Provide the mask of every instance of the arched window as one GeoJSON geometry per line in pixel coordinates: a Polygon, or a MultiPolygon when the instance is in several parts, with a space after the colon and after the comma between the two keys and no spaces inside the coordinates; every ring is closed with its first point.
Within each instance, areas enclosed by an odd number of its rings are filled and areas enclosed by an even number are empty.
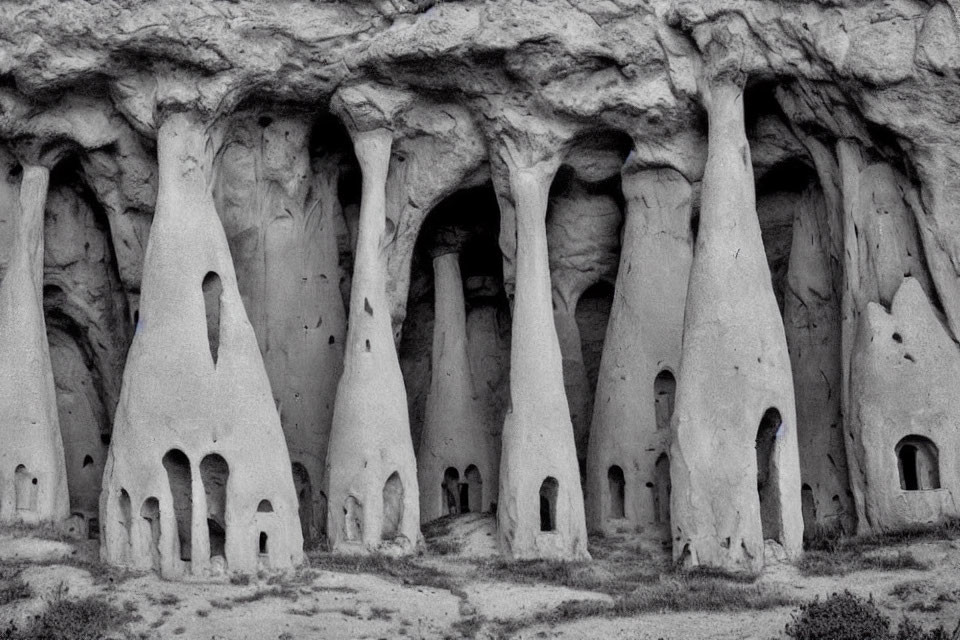
{"type": "Polygon", "coordinates": [[[229,468],[225,459],[217,454],[209,454],[202,459],[200,466],[201,477],[206,496],[207,506],[207,518],[210,552],[210,557],[225,556],[226,526],[226,517],[227,485],[229,478],[229,468]]]}
{"type": "Polygon", "coordinates": [[[909,491],[940,489],[939,458],[938,449],[931,439],[922,436],[910,435],[899,441],[895,448],[898,461],[898,467],[901,489],[909,491]]]}
{"type": "Polygon", "coordinates": [[[555,531],[557,527],[556,518],[556,512],[559,484],[555,478],[551,477],[547,477],[542,483],[539,494],[540,502],[540,531],[555,531]]]}
{"type": "Polygon", "coordinates": [[[383,501],[383,514],[381,536],[381,540],[391,540],[401,533],[401,527],[403,512],[404,489],[398,472],[393,472],[385,483],[382,493],[383,501]]]}
{"type": "Polygon", "coordinates": [[[265,499],[259,502],[257,509],[257,513],[272,513],[274,510],[270,501],[265,499]]]}
{"type": "Polygon", "coordinates": [[[464,476],[466,481],[463,488],[466,490],[461,492],[462,512],[468,512],[473,511],[478,513],[483,511],[482,498],[482,478],[479,470],[475,465],[471,465],[466,468],[464,476]]]}
{"type": "Polygon", "coordinates": [[[669,429],[674,407],[674,402],[676,386],[676,381],[672,372],[664,370],[659,372],[654,381],[654,396],[656,420],[656,429],[659,430],[669,429]]]}
{"type": "Polygon", "coordinates": [[[141,506],[140,515],[145,520],[149,531],[150,539],[149,547],[151,554],[153,566],[155,570],[160,570],[160,553],[159,549],[160,537],[160,511],[159,500],[155,497],[148,497],[141,506]]]}
{"type": "Polygon", "coordinates": [[[620,466],[614,465],[608,469],[608,485],[610,500],[610,506],[609,517],[614,518],[625,518],[625,479],[623,471],[620,466]]]}

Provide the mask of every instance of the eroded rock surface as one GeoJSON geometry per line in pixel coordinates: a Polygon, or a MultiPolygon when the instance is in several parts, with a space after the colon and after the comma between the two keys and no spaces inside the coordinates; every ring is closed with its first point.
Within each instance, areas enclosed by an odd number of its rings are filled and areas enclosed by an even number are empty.
{"type": "MultiPolygon", "coordinates": [[[[262,2],[41,1],[0,5],[0,142],[4,148],[0,227],[1,342],[13,350],[1,363],[3,426],[51,479],[47,518],[59,519],[70,508],[92,522],[104,448],[114,447],[105,486],[140,441],[122,442],[132,407],[154,402],[150,422],[182,434],[192,464],[211,420],[239,391],[224,385],[190,388],[191,368],[150,391],[138,381],[157,354],[129,343],[156,329],[172,337],[148,350],[230,349],[227,333],[201,335],[202,318],[173,304],[185,292],[173,287],[154,303],[171,307],[153,322],[144,312],[150,282],[182,276],[194,253],[150,264],[146,256],[159,208],[161,123],[169,112],[190,112],[205,123],[205,144],[172,164],[203,175],[194,203],[226,231],[224,248],[190,239],[190,250],[234,271],[236,295],[259,349],[243,351],[257,406],[237,424],[258,423],[263,432],[234,442],[236,456],[269,457],[273,485],[244,489],[233,461],[191,470],[192,483],[208,476],[213,485],[178,507],[170,491],[131,496],[132,540],[161,535],[156,554],[138,546],[138,562],[178,573],[171,517],[192,512],[197,520],[175,530],[201,541],[229,523],[233,497],[276,490],[271,507],[242,522],[283,521],[265,547],[296,563],[298,535],[356,541],[356,550],[415,550],[424,482],[439,492],[447,469],[417,469],[441,432],[473,511],[467,467],[476,466],[483,483],[482,509],[497,509],[501,551],[516,557],[585,557],[584,487],[590,527],[662,530],[670,519],[675,553],[693,562],[757,568],[767,537],[795,553],[802,528],[885,529],[950,516],[956,484],[951,416],[960,325],[959,32],[956,3],[654,0],[648,3],[528,0],[262,2]],[[863,341],[891,323],[918,339],[914,366],[883,367],[901,349],[863,341]],[[434,278],[435,220],[442,219],[458,245],[460,274],[434,278]],[[202,424],[170,426],[203,388],[211,393],[202,424]],[[390,143],[366,159],[353,151],[359,136],[387,130],[390,143]],[[719,115],[710,86],[742,89],[734,114],[719,115]],[[33,214],[30,243],[18,232],[23,201],[33,214]],[[438,390],[447,374],[461,376],[456,399],[438,390]],[[25,420],[46,425],[39,440],[14,426],[25,420]],[[449,319],[456,320],[456,359],[446,349],[449,319]],[[637,230],[638,210],[663,223],[637,230]],[[201,520],[204,500],[214,504],[211,529],[201,520]],[[33,292],[19,268],[30,253],[33,292]],[[675,378],[677,416],[670,427],[671,381],[675,378]],[[781,429],[761,416],[776,406],[781,429]],[[765,424],[775,436],[757,441],[765,424]]],[[[0,518],[9,515],[19,461],[0,468],[0,518]]],[[[107,560],[126,563],[123,535],[104,531],[107,560]]],[[[234,554],[231,567],[259,562],[260,539],[234,554]]],[[[112,492],[100,525],[128,518],[112,492]]]]}

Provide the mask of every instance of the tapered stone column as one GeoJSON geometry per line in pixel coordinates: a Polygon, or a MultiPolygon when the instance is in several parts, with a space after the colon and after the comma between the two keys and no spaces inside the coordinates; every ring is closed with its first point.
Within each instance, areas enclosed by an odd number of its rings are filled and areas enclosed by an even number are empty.
{"type": "MultiPolygon", "coordinates": [[[[0,380],[0,433],[3,443],[0,456],[0,521],[34,523],[43,521],[56,522],[69,516],[69,504],[63,446],[57,410],[56,394],[43,313],[44,212],[49,182],[49,168],[36,164],[23,164],[18,193],[6,180],[1,187],[0,205],[18,208],[10,261],[0,287],[0,380]]],[[[5,176],[11,167],[3,167],[5,176]]]]}
{"type": "Polygon", "coordinates": [[[599,375],[587,464],[587,517],[590,530],[604,531],[631,530],[669,536],[669,471],[670,423],[680,362],[684,308],[693,249],[691,226],[691,186],[683,176],[673,169],[638,170],[626,168],[623,174],[623,189],[627,204],[623,242],[615,292],[599,375]]]}
{"type": "Polygon", "coordinates": [[[197,575],[228,570],[251,572],[261,567],[282,568],[299,564],[303,558],[297,499],[282,430],[255,335],[242,303],[225,234],[214,207],[210,186],[210,138],[204,123],[190,112],[174,112],[161,121],[158,133],[159,186],[156,209],[145,258],[138,328],[128,356],[100,502],[102,528],[101,555],[109,563],[142,568],[158,568],[165,577],[176,577],[188,570],[197,575]]]}
{"type": "Polygon", "coordinates": [[[583,501],[571,421],[564,390],[561,355],[551,306],[551,287],[545,225],[549,189],[558,166],[557,159],[530,160],[508,142],[503,158],[507,166],[510,189],[516,212],[517,248],[511,363],[511,406],[503,428],[498,511],[498,534],[502,551],[511,558],[543,558],[584,559],[588,557],[583,501]]]}
{"type": "Polygon", "coordinates": [[[708,565],[756,570],[763,566],[765,537],[778,540],[792,557],[801,551],[802,525],[793,382],[783,325],[772,287],[756,211],[753,172],[744,127],[742,88],[731,82],[716,81],[702,91],[709,118],[708,156],[702,185],[701,218],[686,302],[681,369],[678,381],[671,462],[673,555],[688,565],[708,565]]]}
{"type": "Polygon", "coordinates": [[[421,522],[426,522],[449,513],[449,502],[452,497],[458,511],[480,512],[488,510],[496,492],[495,443],[491,441],[489,426],[475,389],[467,352],[466,315],[458,253],[448,252],[434,258],[435,310],[431,388],[427,400],[425,423],[418,456],[418,474],[420,493],[421,522]],[[450,468],[456,469],[459,483],[467,485],[468,505],[461,503],[460,488],[446,481],[445,472],[450,468]]]}
{"type": "Polygon", "coordinates": [[[340,551],[371,551],[385,544],[403,552],[414,552],[421,538],[419,527],[420,511],[415,459],[410,432],[405,389],[395,346],[385,288],[385,268],[380,249],[386,226],[385,203],[386,184],[393,135],[386,128],[353,133],[354,149],[363,174],[361,209],[355,256],[343,373],[338,387],[326,466],[328,482],[328,535],[334,549],[340,551]]]}

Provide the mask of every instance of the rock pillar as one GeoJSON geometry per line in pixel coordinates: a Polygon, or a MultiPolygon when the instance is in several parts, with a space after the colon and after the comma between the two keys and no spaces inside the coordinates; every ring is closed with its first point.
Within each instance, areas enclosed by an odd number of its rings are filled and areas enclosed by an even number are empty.
{"type": "Polygon", "coordinates": [[[701,217],[686,301],[681,368],[678,380],[671,461],[673,554],[687,564],[758,570],[763,564],[765,539],[776,539],[791,557],[801,552],[802,525],[793,379],[782,321],[773,290],[757,217],[751,159],[744,128],[742,87],[719,81],[703,91],[709,118],[708,156],[702,186],[701,217]]]}
{"type": "Polygon", "coordinates": [[[395,346],[385,288],[385,265],[381,247],[386,225],[386,182],[391,153],[392,135],[386,128],[353,133],[354,149],[362,171],[362,198],[351,291],[349,318],[342,376],[338,387],[326,465],[328,493],[328,535],[335,551],[372,551],[384,544],[405,552],[413,552],[421,539],[419,528],[420,512],[416,465],[410,432],[405,389],[395,346]]]}
{"type": "Polygon", "coordinates": [[[519,158],[516,149],[510,148],[505,155],[512,198],[516,209],[517,253],[510,382],[511,406],[506,417],[502,437],[498,515],[498,531],[501,548],[511,558],[547,558],[588,559],[584,508],[571,420],[564,389],[561,355],[551,305],[551,286],[545,224],[549,188],[557,168],[556,161],[531,161],[519,158]]]}
{"type": "Polygon", "coordinates": [[[868,302],[861,317],[851,365],[851,413],[848,423],[850,435],[850,462],[854,469],[852,486],[858,497],[862,515],[859,524],[859,531],[879,532],[935,523],[960,517],[960,435],[956,428],[960,415],[960,397],[957,393],[956,381],[960,375],[960,353],[917,279],[907,277],[894,297],[889,313],[878,303],[868,302]]]}
{"type": "Polygon", "coordinates": [[[205,125],[191,112],[175,112],[163,119],[158,132],[159,189],[156,209],[145,258],[138,327],[127,360],[100,502],[102,558],[109,563],[142,568],[158,568],[165,577],[176,577],[188,570],[195,574],[291,567],[302,562],[302,538],[290,460],[257,341],[242,302],[224,230],[216,213],[210,187],[210,139],[205,125]]]}
{"type": "Polygon", "coordinates": [[[622,178],[627,207],[622,249],[614,298],[599,375],[587,464],[587,518],[590,529],[610,533],[623,529],[653,531],[669,538],[669,470],[670,424],[680,363],[684,309],[693,250],[691,226],[691,186],[681,174],[671,169],[638,170],[626,168],[622,178]]]}
{"type": "Polygon", "coordinates": [[[420,491],[421,522],[425,522],[447,514],[453,512],[479,512],[488,510],[496,489],[495,443],[491,442],[490,433],[474,384],[467,352],[466,315],[458,253],[450,252],[434,257],[435,307],[431,389],[428,395],[424,428],[418,456],[418,476],[420,491]],[[456,482],[447,478],[449,468],[456,469],[456,482]]]}
{"type": "Polygon", "coordinates": [[[833,288],[828,255],[830,232],[821,226],[824,216],[818,215],[825,205],[818,192],[808,191],[801,195],[796,207],[785,295],[784,321],[795,386],[799,451],[802,474],[802,501],[805,531],[811,535],[819,528],[853,533],[853,506],[850,498],[841,404],[842,394],[840,301],[833,288]]]}
{"type": "Polygon", "coordinates": [[[0,453],[0,521],[34,523],[43,521],[58,522],[69,515],[69,501],[63,444],[59,424],[56,394],[43,313],[44,213],[50,174],[48,167],[26,163],[22,168],[18,194],[8,183],[3,185],[2,205],[19,209],[9,264],[0,287],[0,390],[0,433],[4,438],[0,453]]]}

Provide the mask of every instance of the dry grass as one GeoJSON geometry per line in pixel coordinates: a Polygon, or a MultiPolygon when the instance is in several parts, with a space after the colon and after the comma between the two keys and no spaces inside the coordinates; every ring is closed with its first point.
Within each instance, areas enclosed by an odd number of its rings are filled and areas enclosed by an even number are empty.
{"type": "Polygon", "coordinates": [[[920,560],[912,553],[908,551],[899,551],[894,555],[885,554],[879,555],[866,555],[858,551],[838,551],[834,552],[820,551],[807,551],[796,565],[804,576],[837,576],[844,575],[857,571],[874,570],[887,571],[910,570],[930,570],[930,565],[920,560]]]}
{"type": "Polygon", "coordinates": [[[638,586],[628,594],[617,596],[612,603],[598,600],[569,600],[551,609],[539,612],[527,618],[497,621],[499,633],[506,635],[530,626],[544,624],[553,625],[591,617],[631,617],[643,614],[689,611],[725,612],[768,609],[796,605],[799,601],[776,590],[752,583],[748,577],[711,572],[698,571],[666,574],[653,581],[638,586]]]}

